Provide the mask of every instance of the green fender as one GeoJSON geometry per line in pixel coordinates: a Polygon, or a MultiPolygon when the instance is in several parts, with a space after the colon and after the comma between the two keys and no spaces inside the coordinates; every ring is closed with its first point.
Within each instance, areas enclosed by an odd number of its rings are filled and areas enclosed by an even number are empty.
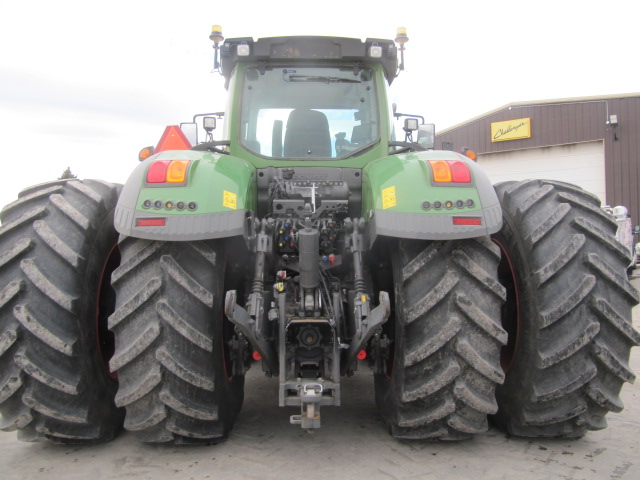
{"type": "Polygon", "coordinates": [[[494,189],[489,179],[476,163],[464,156],[450,151],[426,151],[390,156],[373,161],[363,168],[363,215],[367,223],[367,236],[371,246],[379,235],[403,238],[438,240],[469,238],[489,235],[498,231],[502,224],[501,209],[494,189]],[[429,160],[463,161],[468,166],[471,176],[470,183],[434,183],[429,160]]]}
{"type": "Polygon", "coordinates": [[[127,181],[117,204],[114,221],[116,230],[122,234],[139,238],[176,241],[188,241],[245,235],[246,217],[256,210],[256,168],[246,161],[232,156],[199,151],[186,150],[182,151],[164,151],[147,159],[136,168],[127,181]],[[147,171],[155,161],[188,160],[185,183],[147,183],[147,171]]]}

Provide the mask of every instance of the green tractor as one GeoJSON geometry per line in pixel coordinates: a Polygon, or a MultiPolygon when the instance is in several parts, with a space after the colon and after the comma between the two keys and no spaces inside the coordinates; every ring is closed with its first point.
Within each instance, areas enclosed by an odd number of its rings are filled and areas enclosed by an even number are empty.
{"type": "Polygon", "coordinates": [[[214,27],[215,67],[223,74],[230,97],[227,112],[193,117],[207,137],[193,146],[179,127],[169,127],[154,152],[149,148],[123,187],[95,180],[57,181],[28,188],[2,210],[0,236],[0,428],[27,440],[47,439],[65,444],[110,440],[123,426],[145,442],[215,443],[227,437],[242,406],[245,372],[257,367],[279,384],[279,406],[295,408],[290,421],[306,429],[320,428],[322,407],[341,405],[341,382],[363,366],[372,369],[377,404],[392,436],[408,439],[459,440],[487,430],[489,418],[512,435],[574,438],[606,426],[606,413],[624,408],[618,396],[623,383],[635,380],[628,364],[630,348],[640,342],[631,322],[631,309],[640,299],[624,274],[630,253],[614,239],[616,224],[594,195],[567,183],[533,180],[492,185],[477,163],[462,153],[434,150],[434,129],[418,116],[401,114],[390,107],[387,88],[402,69],[406,31],[393,40],[324,37],[224,38],[214,27]],[[403,139],[397,140],[394,123],[404,118],[403,139]],[[225,118],[220,140],[212,139],[217,122],[225,118]]]}

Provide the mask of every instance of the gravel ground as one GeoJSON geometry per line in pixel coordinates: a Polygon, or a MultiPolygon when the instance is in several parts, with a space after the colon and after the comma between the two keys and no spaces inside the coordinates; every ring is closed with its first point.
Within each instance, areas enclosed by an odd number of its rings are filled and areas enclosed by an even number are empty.
{"type": "MultiPolygon", "coordinates": [[[[366,369],[343,381],[343,407],[325,407],[322,411],[323,428],[310,434],[289,423],[289,415],[299,413],[294,409],[277,408],[277,380],[263,377],[257,367],[248,373],[244,407],[228,441],[220,445],[205,447],[152,446],[139,443],[131,434],[125,432],[108,444],[84,447],[19,442],[13,433],[0,434],[1,479],[39,479],[52,478],[93,480],[129,478],[142,479],[275,479],[291,478],[374,479],[529,479],[629,479],[640,479],[640,462],[637,458],[640,427],[640,383],[623,386],[622,399],[626,407],[620,414],[608,414],[609,427],[603,431],[591,432],[579,440],[538,440],[511,438],[493,428],[472,440],[460,443],[437,443],[397,441],[388,435],[374,403],[372,374],[366,369]]],[[[631,365],[635,372],[640,372],[640,348],[632,350],[631,365]]],[[[640,306],[634,310],[634,325],[640,329],[640,306]]],[[[640,288],[640,279],[633,279],[635,287],[640,288]]]]}

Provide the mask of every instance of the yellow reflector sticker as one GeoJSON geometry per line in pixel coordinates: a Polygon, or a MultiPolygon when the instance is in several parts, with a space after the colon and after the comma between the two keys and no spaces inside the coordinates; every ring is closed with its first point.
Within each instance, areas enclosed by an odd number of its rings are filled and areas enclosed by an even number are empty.
{"type": "Polygon", "coordinates": [[[236,210],[237,208],[237,194],[230,192],[229,192],[225,190],[223,193],[223,206],[231,209],[236,210]]]}
{"type": "Polygon", "coordinates": [[[385,209],[396,206],[396,193],[395,186],[391,186],[386,188],[382,190],[382,208],[385,209]]]}

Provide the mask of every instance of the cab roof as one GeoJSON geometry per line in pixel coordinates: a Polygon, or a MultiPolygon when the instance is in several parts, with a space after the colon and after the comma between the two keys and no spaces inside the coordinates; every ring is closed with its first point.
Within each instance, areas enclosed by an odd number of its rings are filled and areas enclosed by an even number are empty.
{"type": "Polygon", "coordinates": [[[303,63],[308,64],[369,64],[382,63],[387,83],[391,84],[397,73],[398,67],[397,48],[392,40],[366,38],[364,42],[359,39],[339,37],[309,36],[263,37],[255,41],[251,38],[238,38],[226,39],[221,47],[221,70],[228,84],[233,70],[238,63],[279,64],[303,63]],[[372,56],[372,47],[381,47],[373,50],[379,52],[380,56],[372,56]]]}

